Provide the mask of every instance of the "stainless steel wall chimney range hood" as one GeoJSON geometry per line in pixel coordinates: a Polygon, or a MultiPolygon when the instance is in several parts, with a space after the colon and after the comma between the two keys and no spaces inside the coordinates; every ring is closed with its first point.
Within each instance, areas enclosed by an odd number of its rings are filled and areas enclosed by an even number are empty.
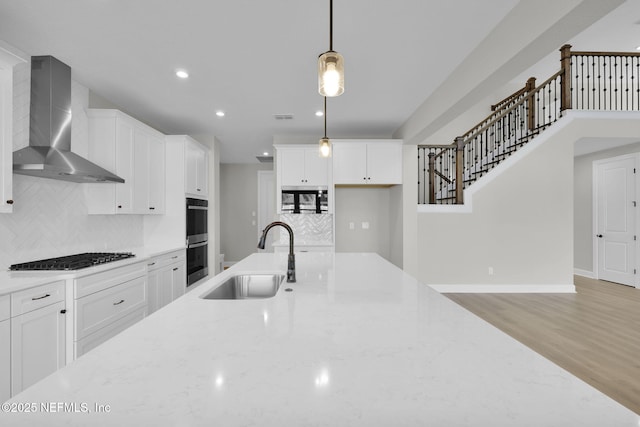
{"type": "Polygon", "coordinates": [[[71,109],[71,68],[52,56],[33,56],[31,60],[31,76],[30,133],[29,146],[13,153],[13,173],[81,183],[90,182],[112,182],[124,183],[123,179],[70,151],[72,114],[71,109]]]}

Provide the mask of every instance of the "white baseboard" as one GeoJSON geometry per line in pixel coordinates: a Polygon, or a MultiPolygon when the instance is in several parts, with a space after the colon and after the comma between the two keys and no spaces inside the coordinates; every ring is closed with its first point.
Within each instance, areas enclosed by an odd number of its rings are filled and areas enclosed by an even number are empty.
{"type": "Polygon", "coordinates": [[[574,268],[574,274],[577,275],[593,279],[595,279],[595,275],[594,272],[580,269],[574,268]]]}
{"type": "Polygon", "coordinates": [[[429,286],[440,293],[575,293],[575,286],[571,284],[545,285],[537,285],[533,284],[529,285],[489,284],[439,284],[429,285],[429,286]]]}

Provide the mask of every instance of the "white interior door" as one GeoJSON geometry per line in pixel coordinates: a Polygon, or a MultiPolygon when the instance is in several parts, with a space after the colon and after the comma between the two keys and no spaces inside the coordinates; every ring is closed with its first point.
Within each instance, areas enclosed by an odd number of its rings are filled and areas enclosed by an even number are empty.
{"type": "MultiPolygon", "coordinates": [[[[276,200],[275,191],[275,181],[273,171],[258,171],[258,206],[257,225],[258,239],[260,238],[263,229],[269,224],[275,220],[275,204],[276,200]]],[[[278,235],[273,230],[268,234],[264,252],[273,252],[274,236],[278,235]]]]}
{"type": "Polygon", "coordinates": [[[635,178],[634,173],[636,160],[634,156],[603,161],[596,164],[596,207],[595,236],[596,240],[598,279],[634,286],[635,282],[636,263],[635,258],[636,235],[635,206],[635,178]]]}

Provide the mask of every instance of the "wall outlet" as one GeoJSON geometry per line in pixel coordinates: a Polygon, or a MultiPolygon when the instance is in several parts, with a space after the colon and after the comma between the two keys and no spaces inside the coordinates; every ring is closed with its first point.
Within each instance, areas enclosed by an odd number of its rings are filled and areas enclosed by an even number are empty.
{"type": "Polygon", "coordinates": [[[369,222],[362,222],[361,227],[366,230],[367,229],[369,229],[369,222]]]}
{"type": "Polygon", "coordinates": [[[488,273],[490,276],[494,275],[494,271],[493,267],[488,267],[488,273]]]}

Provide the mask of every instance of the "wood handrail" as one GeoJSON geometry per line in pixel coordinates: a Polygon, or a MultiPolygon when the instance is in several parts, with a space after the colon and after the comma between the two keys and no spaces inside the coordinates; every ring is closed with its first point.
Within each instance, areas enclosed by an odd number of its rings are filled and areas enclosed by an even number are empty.
{"type": "Polygon", "coordinates": [[[572,56],[618,56],[622,57],[629,56],[640,57],[640,52],[609,52],[587,51],[571,51],[570,54],[572,56]]]}
{"type": "MultiPolygon", "coordinates": [[[[527,101],[527,98],[523,98],[523,99],[505,110],[497,116],[490,121],[484,125],[474,133],[481,133],[485,130],[504,117],[516,108],[520,106],[527,101]]],[[[544,82],[538,86],[535,90],[531,91],[531,95],[534,95],[541,91],[546,85],[563,74],[564,70],[560,70],[544,82]]],[[[474,139],[465,137],[463,144],[466,145],[474,139]]]]}
{"type": "Polygon", "coordinates": [[[525,86],[512,94],[499,101],[495,104],[491,105],[491,111],[495,111],[498,107],[507,103],[511,100],[520,96],[527,92],[527,87],[525,84],[525,86]]]}
{"type": "Polygon", "coordinates": [[[449,184],[451,184],[453,181],[440,172],[436,170],[435,169],[435,174],[438,175],[438,176],[449,184]]]}
{"type": "MultiPolygon", "coordinates": [[[[421,148],[430,148],[430,203],[436,203],[433,182],[436,177],[446,184],[455,184],[455,197],[444,197],[438,200],[454,200],[458,204],[462,203],[464,183],[474,182],[470,179],[463,182],[464,174],[464,157],[475,148],[466,148],[471,144],[483,144],[483,135],[497,125],[501,127],[500,120],[510,120],[515,110],[518,120],[513,131],[522,133],[518,141],[527,141],[561,117],[565,111],[574,108],[584,108],[584,100],[573,100],[572,74],[573,67],[580,66],[580,61],[572,59],[582,57],[584,62],[594,61],[597,56],[599,66],[602,57],[606,63],[620,63],[617,58],[625,59],[636,68],[640,52],[571,51],[571,45],[566,44],[560,48],[560,70],[547,79],[542,84],[536,85],[535,78],[530,78],[525,86],[491,106],[492,113],[479,123],[457,138],[453,143],[444,145],[417,145],[421,148]],[[446,174],[436,169],[435,160],[444,155],[455,157],[447,160],[448,164],[455,169],[455,178],[452,174],[453,168],[446,174]],[[572,105],[573,101],[579,104],[572,105]]],[[[621,97],[620,103],[629,106],[628,102],[636,102],[630,107],[635,110],[639,108],[640,100],[623,101],[621,97]]],[[[638,77],[632,74],[631,80],[638,77]]],[[[612,108],[617,109],[617,102],[612,108]]],[[[482,170],[480,176],[486,171],[482,170]]]]}

